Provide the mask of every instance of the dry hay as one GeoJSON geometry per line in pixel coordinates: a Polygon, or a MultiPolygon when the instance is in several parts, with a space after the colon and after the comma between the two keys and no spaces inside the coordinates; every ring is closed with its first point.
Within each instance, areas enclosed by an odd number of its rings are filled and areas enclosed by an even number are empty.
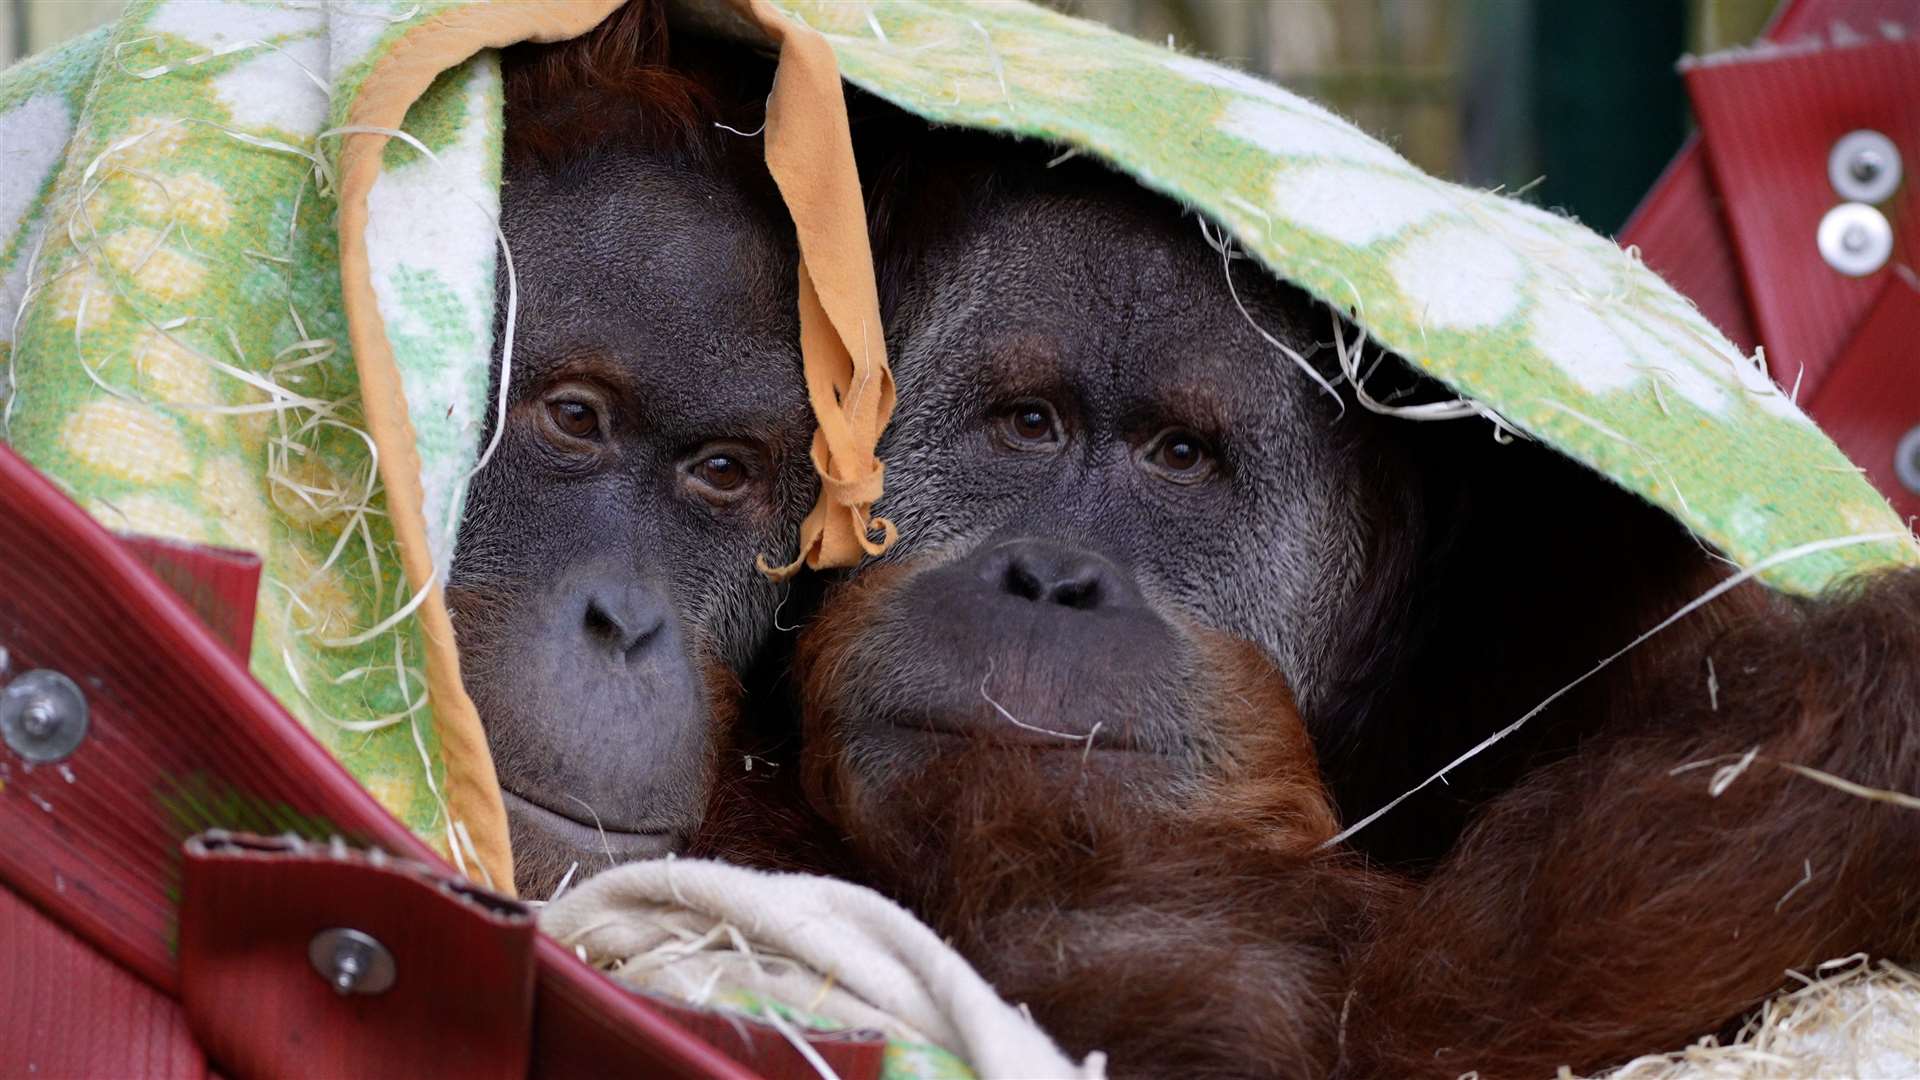
{"type": "MultiPolygon", "coordinates": [[[[1920,976],[1888,962],[1871,965],[1862,954],[1823,964],[1812,977],[1793,975],[1803,986],[1775,996],[1725,1045],[1712,1035],[1679,1051],[1641,1057],[1603,1075],[1603,1080],[1760,1080],[1764,1078],[1813,1077],[1890,1078],[1920,1076],[1920,976]]],[[[1562,1080],[1571,1080],[1571,1071],[1562,1069],[1562,1080]]]]}

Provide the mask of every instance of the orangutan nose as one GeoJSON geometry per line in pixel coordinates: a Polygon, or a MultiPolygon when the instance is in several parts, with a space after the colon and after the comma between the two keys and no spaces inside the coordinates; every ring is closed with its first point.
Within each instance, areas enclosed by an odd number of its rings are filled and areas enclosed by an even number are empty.
{"type": "Polygon", "coordinates": [[[1049,604],[1079,611],[1143,607],[1145,602],[1131,575],[1102,556],[1063,544],[1039,540],[1020,540],[994,546],[972,557],[978,579],[996,588],[1004,596],[1039,604],[1049,604]]]}
{"type": "Polygon", "coordinates": [[[655,637],[665,623],[668,611],[665,599],[654,590],[638,584],[605,582],[588,587],[583,626],[589,640],[622,658],[630,657],[655,637]]]}

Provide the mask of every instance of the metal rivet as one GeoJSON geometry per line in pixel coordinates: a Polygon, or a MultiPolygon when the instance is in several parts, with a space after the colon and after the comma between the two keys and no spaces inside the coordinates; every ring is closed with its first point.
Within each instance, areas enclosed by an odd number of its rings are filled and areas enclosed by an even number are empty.
{"type": "Polygon", "coordinates": [[[24,673],[10,683],[0,695],[0,736],[8,747],[26,761],[34,763],[55,763],[69,757],[84,741],[89,729],[89,708],[84,694],[72,680],[60,672],[47,669],[36,669],[24,673]]]}
{"type": "Polygon", "coordinates": [[[1830,184],[1844,200],[1866,203],[1879,203],[1891,196],[1898,187],[1902,176],[1902,162],[1897,148],[1890,138],[1877,131],[1861,128],[1838,139],[1830,152],[1828,167],[1830,184]]]}
{"type": "Polygon", "coordinates": [[[1899,442],[1894,454],[1894,463],[1897,476],[1900,482],[1909,492],[1920,495],[1920,425],[1916,425],[1905,433],[1899,442]]]}
{"type": "Polygon", "coordinates": [[[22,712],[21,723],[27,734],[41,740],[58,728],[58,716],[50,703],[44,700],[29,703],[22,712]]]}
{"type": "Polygon", "coordinates": [[[315,971],[339,994],[377,995],[389,989],[396,980],[396,966],[391,953],[374,937],[350,928],[332,928],[316,934],[309,944],[309,960],[315,971]]]}
{"type": "Polygon", "coordinates": [[[1857,201],[1834,206],[1822,219],[1817,230],[1817,244],[1823,259],[1834,269],[1849,276],[1859,277],[1873,273],[1885,265],[1892,253],[1893,235],[1889,222],[1879,210],[1857,201]]]}

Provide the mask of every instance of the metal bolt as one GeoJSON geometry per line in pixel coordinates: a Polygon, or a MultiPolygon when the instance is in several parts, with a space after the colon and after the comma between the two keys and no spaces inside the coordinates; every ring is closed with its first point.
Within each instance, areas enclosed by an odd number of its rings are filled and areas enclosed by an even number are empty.
{"type": "Polygon", "coordinates": [[[1849,202],[1833,207],[1822,219],[1817,230],[1816,241],[1821,256],[1833,269],[1848,276],[1862,277],[1880,270],[1891,256],[1894,240],[1890,223],[1878,209],[1858,202],[1849,202]]]}
{"type": "Polygon", "coordinates": [[[38,764],[59,762],[72,754],[85,741],[90,723],[88,702],[77,684],[62,673],[48,669],[26,671],[11,682],[0,695],[0,737],[12,751],[26,761],[38,764]]]}
{"type": "Polygon", "coordinates": [[[359,982],[359,977],[367,971],[363,957],[368,947],[357,942],[342,942],[334,951],[334,994],[350,994],[359,982]]]}
{"type": "Polygon", "coordinates": [[[1839,138],[1830,150],[1828,172],[1831,187],[1843,200],[1870,204],[1883,202],[1897,190],[1901,182],[1902,166],[1898,148],[1885,134],[1869,129],[1860,129],[1839,138]]]}
{"type": "Polygon", "coordinates": [[[362,932],[348,928],[334,928],[319,932],[309,944],[309,961],[317,973],[341,996],[351,994],[374,995],[385,992],[396,980],[396,968],[392,955],[378,940],[362,932]]]}
{"type": "Polygon", "coordinates": [[[57,727],[58,721],[57,713],[50,702],[43,699],[33,701],[22,710],[21,723],[26,733],[37,739],[43,739],[57,727]]]}
{"type": "Polygon", "coordinates": [[[1879,152],[1873,149],[1863,149],[1855,154],[1848,164],[1848,170],[1853,179],[1862,184],[1870,184],[1879,177],[1886,164],[1879,152]]]}

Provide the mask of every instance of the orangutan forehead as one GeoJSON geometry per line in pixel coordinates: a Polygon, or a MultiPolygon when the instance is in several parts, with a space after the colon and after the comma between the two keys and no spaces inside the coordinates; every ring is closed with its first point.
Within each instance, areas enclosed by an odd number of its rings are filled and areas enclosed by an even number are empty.
{"type": "MultiPolygon", "coordinates": [[[[789,226],[770,197],[741,183],[732,183],[671,159],[628,151],[609,151],[587,177],[509,174],[513,197],[503,203],[503,227],[512,250],[516,293],[515,382],[547,376],[563,366],[612,365],[634,379],[672,381],[693,372],[745,381],[770,381],[800,398],[794,255],[789,226]]],[[[502,301],[508,290],[503,268],[502,301]]]]}

